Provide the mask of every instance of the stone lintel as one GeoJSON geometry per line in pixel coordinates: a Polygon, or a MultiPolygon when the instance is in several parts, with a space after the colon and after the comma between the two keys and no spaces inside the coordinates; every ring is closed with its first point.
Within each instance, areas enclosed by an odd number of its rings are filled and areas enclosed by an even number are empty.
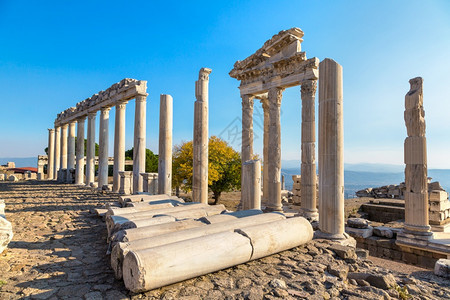
{"type": "MultiPolygon", "coordinates": [[[[70,122],[88,115],[88,113],[92,113],[96,112],[105,107],[110,107],[114,106],[119,102],[128,101],[137,97],[138,96],[148,96],[148,93],[146,91],[146,81],[138,81],[138,83],[143,83],[134,85],[120,92],[108,97],[104,100],[103,99],[97,103],[84,109],[77,111],[76,107],[71,108],[58,115],[57,119],[55,121],[55,126],[61,126],[70,122]],[[69,115],[62,117],[61,115],[65,113],[69,115]]],[[[94,96],[84,101],[88,102],[93,101],[94,96]]],[[[79,106],[81,102],[76,105],[79,106]]]]}
{"type": "Polygon", "coordinates": [[[252,95],[258,98],[262,95],[266,94],[270,88],[277,87],[286,88],[301,85],[302,82],[306,80],[317,80],[319,75],[318,69],[309,69],[305,71],[297,74],[292,74],[285,77],[279,76],[274,77],[267,81],[262,78],[260,80],[247,84],[242,85],[239,87],[241,96],[244,95],[252,95]]]}

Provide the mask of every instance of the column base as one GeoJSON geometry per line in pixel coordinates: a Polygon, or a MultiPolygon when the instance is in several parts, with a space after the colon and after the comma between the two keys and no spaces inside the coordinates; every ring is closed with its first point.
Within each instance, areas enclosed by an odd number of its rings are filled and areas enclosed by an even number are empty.
{"type": "MultiPolygon", "coordinates": [[[[421,247],[427,247],[429,243],[433,238],[433,233],[430,231],[417,231],[411,230],[411,225],[405,225],[405,227],[401,232],[397,233],[396,244],[405,246],[409,246],[414,248],[421,247]]],[[[421,227],[426,227],[424,226],[418,226],[421,227]]],[[[417,226],[412,226],[415,227],[417,226]]]]}
{"type": "Polygon", "coordinates": [[[283,211],[282,207],[277,207],[268,205],[268,206],[265,207],[263,211],[266,212],[283,212],[283,211]]]}
{"type": "Polygon", "coordinates": [[[345,232],[341,234],[333,234],[324,232],[320,230],[315,230],[313,239],[326,239],[335,241],[344,246],[348,246],[356,248],[356,240],[345,232]]]}
{"type": "Polygon", "coordinates": [[[313,210],[308,209],[304,208],[301,208],[300,215],[307,219],[307,220],[311,222],[318,221],[319,219],[319,215],[317,209],[313,210]]]}

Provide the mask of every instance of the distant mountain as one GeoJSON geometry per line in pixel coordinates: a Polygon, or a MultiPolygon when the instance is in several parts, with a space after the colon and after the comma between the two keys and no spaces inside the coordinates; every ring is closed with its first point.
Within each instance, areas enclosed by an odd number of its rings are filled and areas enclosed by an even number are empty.
{"type": "Polygon", "coordinates": [[[8,162],[14,162],[16,167],[37,167],[37,156],[35,157],[15,158],[0,158],[0,165],[4,165],[8,162]]]}

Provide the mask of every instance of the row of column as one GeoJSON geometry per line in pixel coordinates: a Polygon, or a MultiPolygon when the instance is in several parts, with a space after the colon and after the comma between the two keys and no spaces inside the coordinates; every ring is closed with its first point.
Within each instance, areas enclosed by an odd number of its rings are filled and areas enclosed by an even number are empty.
{"type": "MultiPolygon", "coordinates": [[[[343,98],[342,79],[342,67],[331,59],[326,59],[319,64],[320,71],[319,84],[319,185],[320,213],[322,217],[319,221],[320,232],[327,237],[340,239],[344,237],[344,193],[343,170],[343,119],[342,102],[343,98]]],[[[268,90],[268,96],[260,99],[264,113],[264,142],[263,159],[264,163],[263,180],[263,199],[266,203],[266,211],[282,211],[281,194],[281,131],[280,118],[283,87],[275,87],[268,90]]],[[[316,185],[317,183],[315,149],[315,97],[317,86],[317,80],[309,80],[301,83],[302,111],[301,142],[301,174],[302,194],[301,209],[303,216],[311,220],[318,220],[316,185]]],[[[253,95],[242,95],[242,144],[241,155],[243,165],[253,158],[253,95]]],[[[246,194],[249,187],[247,178],[242,178],[242,195],[246,194]]],[[[242,176],[246,176],[243,171],[242,176]]]]}
{"type": "MultiPolygon", "coordinates": [[[[65,178],[58,178],[58,172],[63,169],[70,170],[75,168],[75,184],[90,186],[95,180],[95,124],[96,112],[90,112],[85,115],[70,123],[61,125],[49,130],[48,159],[48,179],[61,179],[64,181],[72,181],[71,171],[66,171],[65,178]],[[88,120],[87,129],[86,162],[86,177],[84,183],[84,140],[85,124],[86,116],[88,120]],[[77,131],[77,152],[75,154],[75,135],[77,131]]],[[[140,174],[145,172],[146,99],[146,96],[140,95],[136,97],[135,104],[134,147],[133,154],[133,192],[143,192],[143,180],[140,174]]],[[[120,179],[119,172],[125,171],[125,110],[127,101],[118,101],[115,106],[116,110],[114,144],[113,191],[119,192],[120,179]]],[[[105,107],[100,109],[98,185],[99,189],[108,184],[108,148],[109,126],[109,115],[110,107],[105,107]]]]}

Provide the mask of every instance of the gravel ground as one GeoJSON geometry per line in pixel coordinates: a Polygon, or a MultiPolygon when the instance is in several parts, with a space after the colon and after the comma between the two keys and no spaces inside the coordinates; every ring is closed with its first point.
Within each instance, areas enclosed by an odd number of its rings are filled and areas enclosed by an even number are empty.
{"type": "Polygon", "coordinates": [[[103,221],[91,213],[91,209],[103,205],[107,202],[116,200],[117,196],[102,194],[74,186],[42,181],[13,182],[0,182],[0,198],[6,201],[6,217],[13,225],[14,237],[7,250],[0,255],[0,299],[231,299],[382,299],[411,297],[415,299],[450,299],[450,281],[434,276],[431,271],[373,258],[369,259],[364,258],[365,252],[356,252],[363,258],[357,258],[354,250],[350,248],[341,248],[327,241],[315,240],[303,246],[258,260],[141,294],[130,294],[121,281],[115,280],[106,255],[106,229],[103,221]]]}

